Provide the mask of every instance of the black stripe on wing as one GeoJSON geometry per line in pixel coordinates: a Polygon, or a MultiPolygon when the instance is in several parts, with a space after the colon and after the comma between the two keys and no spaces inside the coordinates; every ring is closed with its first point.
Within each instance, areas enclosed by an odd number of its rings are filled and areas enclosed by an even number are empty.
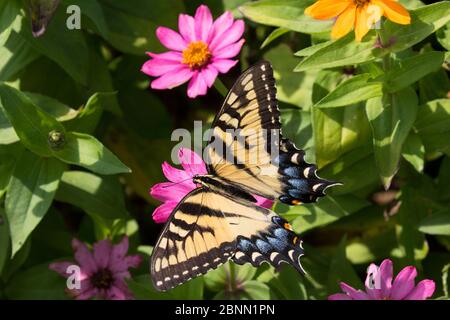
{"type": "Polygon", "coordinates": [[[277,215],[272,218],[273,225],[263,233],[247,238],[240,236],[237,240],[237,249],[232,259],[235,263],[239,264],[250,263],[256,267],[260,266],[265,261],[278,269],[282,263],[287,263],[293,266],[301,274],[305,273],[300,263],[300,258],[304,253],[300,240],[297,234],[293,232],[291,227],[287,221],[277,215]]]}

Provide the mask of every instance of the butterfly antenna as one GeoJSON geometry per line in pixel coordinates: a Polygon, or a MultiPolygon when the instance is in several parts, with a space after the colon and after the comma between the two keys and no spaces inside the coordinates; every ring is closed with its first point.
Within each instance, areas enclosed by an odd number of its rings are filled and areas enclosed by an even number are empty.
{"type": "Polygon", "coordinates": [[[191,180],[194,178],[189,178],[185,179],[181,181],[174,183],[170,184],[172,185],[163,186],[162,188],[167,188],[172,187],[179,184],[189,180],[191,180]]]}

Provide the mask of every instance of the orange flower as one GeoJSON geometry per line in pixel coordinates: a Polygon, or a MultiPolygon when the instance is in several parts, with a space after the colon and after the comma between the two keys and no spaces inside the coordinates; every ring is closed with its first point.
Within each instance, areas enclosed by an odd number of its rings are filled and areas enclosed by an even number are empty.
{"type": "Polygon", "coordinates": [[[337,17],[337,18],[332,30],[332,38],[336,39],[342,37],[351,31],[353,26],[355,30],[356,41],[361,41],[363,37],[367,34],[372,25],[379,21],[383,15],[390,20],[396,23],[405,25],[410,23],[411,19],[408,11],[400,4],[393,0],[319,0],[305,10],[305,14],[317,19],[324,20],[331,19],[337,17]]]}

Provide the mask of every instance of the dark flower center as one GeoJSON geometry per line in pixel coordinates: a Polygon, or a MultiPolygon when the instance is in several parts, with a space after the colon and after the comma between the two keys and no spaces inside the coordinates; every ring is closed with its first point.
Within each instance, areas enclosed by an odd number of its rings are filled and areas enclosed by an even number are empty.
{"type": "Polygon", "coordinates": [[[100,289],[109,289],[112,285],[114,278],[112,272],[108,269],[104,268],[106,269],[100,269],[95,273],[91,276],[90,280],[92,285],[97,288],[100,289]]]}

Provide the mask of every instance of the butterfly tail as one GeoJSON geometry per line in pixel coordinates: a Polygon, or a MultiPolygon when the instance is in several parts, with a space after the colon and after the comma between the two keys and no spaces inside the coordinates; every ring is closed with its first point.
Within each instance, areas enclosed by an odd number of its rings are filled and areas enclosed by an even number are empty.
{"type": "Polygon", "coordinates": [[[340,183],[323,179],[316,174],[317,169],[316,165],[307,163],[304,158],[305,154],[303,150],[297,149],[293,143],[287,139],[282,139],[280,143],[280,153],[275,161],[279,168],[279,172],[284,183],[284,194],[279,197],[279,200],[284,203],[290,205],[295,205],[303,203],[309,203],[314,202],[320,197],[324,196],[326,189],[332,186],[340,185],[340,183]]]}

